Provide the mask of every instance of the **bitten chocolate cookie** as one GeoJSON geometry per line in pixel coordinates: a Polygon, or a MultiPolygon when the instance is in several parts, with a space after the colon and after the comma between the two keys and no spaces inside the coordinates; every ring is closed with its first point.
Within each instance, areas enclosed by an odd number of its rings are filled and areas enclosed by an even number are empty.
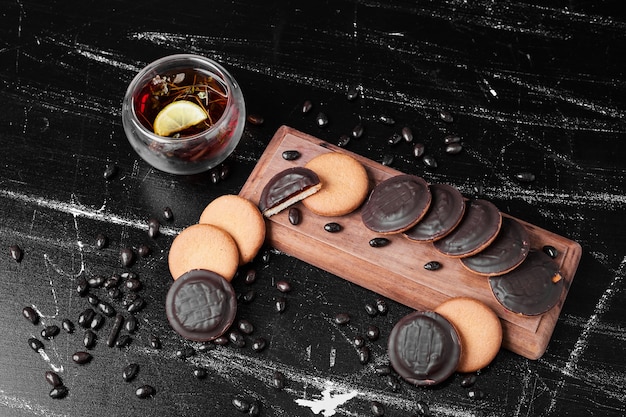
{"type": "Polygon", "coordinates": [[[432,201],[427,213],[415,226],[405,231],[404,235],[411,240],[421,242],[425,242],[437,240],[442,238],[451,232],[461,221],[465,212],[466,204],[462,194],[455,188],[446,184],[432,184],[429,186],[432,197],[432,201]]]}
{"type": "Polygon", "coordinates": [[[316,193],[303,200],[305,207],[314,213],[323,216],[341,216],[350,213],[358,208],[366,198],[369,190],[369,182],[367,173],[362,164],[349,155],[336,152],[329,152],[316,156],[304,166],[317,174],[323,187],[316,193]]]}
{"type": "Polygon", "coordinates": [[[455,328],[459,336],[462,349],[457,371],[464,373],[473,372],[483,368],[493,361],[501,346],[503,334],[499,318],[491,308],[479,300],[467,297],[459,297],[449,299],[437,307],[434,311],[446,318],[455,328]]]}
{"type": "Polygon", "coordinates": [[[259,208],[265,217],[270,217],[290,206],[317,192],[321,189],[322,185],[317,174],[311,170],[303,167],[292,167],[279,172],[270,179],[263,189],[259,201],[259,208]]]}
{"type": "Polygon", "coordinates": [[[396,175],[385,180],[376,185],[362,208],[361,213],[363,224],[372,231],[383,234],[400,233],[413,226],[423,218],[431,203],[431,195],[427,182],[420,177],[412,175],[396,175]]]}
{"type": "Polygon", "coordinates": [[[445,380],[456,370],[461,354],[461,346],[458,334],[450,322],[441,315],[431,311],[416,311],[404,317],[397,322],[389,336],[388,351],[391,364],[395,371],[409,383],[420,386],[435,385],[445,380]]]}
{"type": "Polygon", "coordinates": [[[171,275],[175,280],[188,271],[196,269],[203,269],[215,272],[229,281],[233,278],[239,265],[239,255],[236,242],[229,233],[216,226],[205,224],[197,224],[186,228],[174,238],[168,256],[168,262],[171,275]]]}
{"type": "Polygon", "coordinates": [[[257,254],[265,239],[265,235],[266,231],[264,218],[255,204],[245,198],[235,195],[222,195],[208,204],[201,214],[199,221],[200,224],[210,224],[218,227],[228,232],[235,241],[237,245],[240,259],[239,260],[240,265],[250,262],[257,254]]]}

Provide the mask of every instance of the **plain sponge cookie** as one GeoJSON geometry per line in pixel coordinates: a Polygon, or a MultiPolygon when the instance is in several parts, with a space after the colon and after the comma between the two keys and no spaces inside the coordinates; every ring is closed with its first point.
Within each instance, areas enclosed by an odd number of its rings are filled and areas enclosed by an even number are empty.
{"type": "Polygon", "coordinates": [[[264,218],[256,205],[247,199],[236,195],[222,195],[208,204],[201,214],[199,221],[200,224],[210,224],[218,227],[229,233],[235,241],[237,245],[240,259],[239,260],[240,265],[250,262],[256,255],[264,242],[266,230],[264,218]]]}
{"type": "Polygon", "coordinates": [[[434,310],[447,319],[458,332],[462,349],[457,371],[463,373],[474,372],[487,366],[496,356],[501,346],[502,340],[502,328],[499,318],[491,308],[479,300],[467,297],[456,297],[445,301],[434,310]]]}

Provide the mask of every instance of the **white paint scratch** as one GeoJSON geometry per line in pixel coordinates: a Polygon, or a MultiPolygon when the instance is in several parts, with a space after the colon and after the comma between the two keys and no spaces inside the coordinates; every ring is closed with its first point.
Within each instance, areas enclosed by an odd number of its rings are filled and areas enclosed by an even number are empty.
{"type": "Polygon", "coordinates": [[[37,404],[34,404],[23,398],[7,395],[4,390],[0,390],[0,406],[12,410],[19,410],[30,414],[28,415],[44,417],[70,417],[66,414],[59,414],[37,404]]]}
{"type": "Polygon", "coordinates": [[[352,391],[345,393],[336,393],[334,389],[333,384],[329,383],[321,394],[322,398],[313,400],[299,399],[295,400],[296,404],[305,407],[309,407],[314,414],[321,414],[325,417],[335,416],[337,408],[358,395],[358,391],[352,391]]]}

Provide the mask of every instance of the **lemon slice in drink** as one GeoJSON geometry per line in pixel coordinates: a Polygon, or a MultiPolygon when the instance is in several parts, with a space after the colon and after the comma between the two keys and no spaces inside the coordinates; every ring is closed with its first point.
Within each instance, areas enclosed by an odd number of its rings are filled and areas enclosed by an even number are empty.
{"type": "Polygon", "coordinates": [[[166,105],[157,115],[154,121],[153,127],[156,134],[160,136],[169,136],[202,122],[208,118],[207,112],[199,105],[189,101],[183,100],[179,100],[166,105]]]}

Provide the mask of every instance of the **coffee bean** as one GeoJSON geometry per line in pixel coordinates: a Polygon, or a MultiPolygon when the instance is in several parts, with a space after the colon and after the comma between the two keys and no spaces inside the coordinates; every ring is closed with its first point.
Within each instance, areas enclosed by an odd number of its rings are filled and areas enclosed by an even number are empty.
{"type": "Polygon", "coordinates": [[[41,349],[44,349],[44,345],[39,339],[30,337],[28,340],[28,344],[31,349],[37,352],[38,351],[41,349]]]}
{"type": "Polygon", "coordinates": [[[53,399],[61,399],[67,396],[69,392],[67,387],[63,385],[62,385],[52,388],[48,395],[53,399]]]}
{"type": "Polygon", "coordinates": [[[135,255],[133,249],[128,247],[126,247],[121,249],[120,254],[120,258],[122,266],[127,267],[131,267],[135,260],[135,255]]]}
{"type": "Polygon", "coordinates": [[[274,307],[276,312],[280,313],[284,312],[287,306],[287,300],[286,298],[281,296],[275,299],[274,307]]]}
{"type": "Polygon", "coordinates": [[[297,225],[300,224],[301,220],[301,212],[298,208],[294,207],[291,207],[288,212],[288,218],[289,222],[293,225],[297,225]]]}
{"type": "Polygon", "coordinates": [[[386,385],[394,392],[399,392],[401,389],[401,385],[397,377],[395,377],[391,375],[387,375],[386,380],[386,385]]]}
{"type": "Polygon", "coordinates": [[[368,303],[369,304],[365,304],[364,308],[365,308],[366,313],[371,317],[377,316],[378,312],[377,308],[373,305],[368,303]]]}
{"type": "Polygon", "coordinates": [[[95,332],[90,329],[88,329],[84,331],[83,344],[86,349],[91,349],[95,346],[97,338],[97,336],[95,332]]]}
{"type": "Polygon", "coordinates": [[[105,168],[104,173],[103,171],[103,176],[105,180],[109,180],[113,178],[116,174],[118,169],[116,165],[114,164],[108,164],[105,168]]]}
{"type": "Polygon", "coordinates": [[[110,317],[115,316],[116,312],[113,306],[107,302],[105,301],[100,301],[97,306],[98,308],[105,316],[110,317]]]}
{"type": "Polygon", "coordinates": [[[335,315],[334,320],[335,323],[340,325],[344,325],[350,322],[350,315],[347,313],[337,313],[339,314],[335,315]]]}
{"type": "Polygon", "coordinates": [[[316,116],[316,123],[319,127],[323,127],[327,125],[329,122],[328,118],[325,113],[321,112],[316,116]]]}
{"type": "Polygon", "coordinates": [[[187,346],[176,351],[175,354],[177,358],[182,360],[195,356],[195,352],[196,353],[194,348],[189,346],[187,346]]]}
{"type": "Polygon", "coordinates": [[[91,309],[92,308],[88,308],[81,313],[80,314],[78,318],[78,325],[81,327],[85,328],[89,328],[93,319],[94,318],[96,314],[95,310],[91,309]]]}
{"type": "Polygon", "coordinates": [[[138,274],[134,272],[130,271],[127,271],[120,274],[120,277],[124,279],[124,280],[133,279],[138,279],[138,274]]]}
{"type": "Polygon", "coordinates": [[[138,374],[140,369],[139,365],[135,363],[132,363],[123,368],[122,377],[125,382],[131,382],[138,374]]]}
{"type": "Polygon", "coordinates": [[[129,333],[135,333],[138,327],[138,322],[135,316],[131,315],[124,320],[124,326],[125,330],[129,333]]]}
{"type": "Polygon", "coordinates": [[[87,297],[87,302],[93,306],[97,306],[97,305],[100,301],[100,300],[96,295],[92,294],[88,294],[87,297]]]}
{"type": "Polygon", "coordinates": [[[461,144],[459,143],[454,143],[446,145],[445,150],[446,153],[449,154],[457,154],[461,152],[463,148],[461,144]]]}
{"type": "Polygon", "coordinates": [[[308,113],[313,107],[313,103],[309,100],[305,100],[303,103],[301,111],[304,114],[308,113]]]}
{"type": "Polygon", "coordinates": [[[264,250],[261,255],[261,259],[264,264],[269,264],[269,263],[271,259],[271,251],[269,250],[264,250]]]}
{"type": "Polygon", "coordinates": [[[132,278],[125,281],[125,288],[129,290],[134,292],[138,291],[142,288],[142,284],[140,280],[136,278],[132,278]]]}
{"type": "Polygon", "coordinates": [[[198,352],[201,353],[205,353],[215,349],[215,345],[211,343],[202,343],[198,348],[198,352]]]}
{"type": "Polygon", "coordinates": [[[149,344],[151,348],[156,349],[160,349],[162,348],[162,344],[159,338],[155,335],[151,335],[149,340],[149,344]]]}
{"type": "Polygon", "coordinates": [[[66,318],[67,319],[63,319],[62,323],[62,327],[65,332],[69,334],[71,334],[74,332],[75,328],[74,323],[70,320],[66,318]]]}
{"type": "Polygon", "coordinates": [[[41,337],[49,340],[53,338],[59,334],[60,330],[60,328],[56,325],[50,325],[41,330],[41,337]]]}
{"type": "Polygon", "coordinates": [[[437,168],[438,166],[438,164],[435,158],[431,155],[424,155],[422,159],[423,164],[428,168],[433,169],[437,168]]]}
{"type": "Polygon", "coordinates": [[[534,182],[536,178],[534,174],[530,172],[519,172],[514,175],[514,178],[520,182],[527,183],[534,182]]]}
{"type": "Polygon", "coordinates": [[[143,244],[138,247],[137,252],[140,257],[144,258],[150,255],[152,251],[150,247],[145,244],[143,244]]]}
{"type": "Polygon", "coordinates": [[[150,385],[144,385],[136,389],[135,393],[137,397],[141,399],[145,399],[154,396],[156,392],[154,388],[150,385]]]}
{"type": "Polygon", "coordinates": [[[364,128],[363,124],[359,123],[353,128],[351,132],[351,136],[356,139],[361,138],[364,132],[364,128]]]}
{"type": "Polygon", "coordinates": [[[139,297],[138,297],[127,307],[127,311],[131,313],[134,313],[139,311],[145,307],[145,302],[143,298],[139,297]]]}
{"type": "Polygon", "coordinates": [[[407,127],[403,127],[401,131],[401,135],[405,142],[410,143],[412,142],[414,138],[413,135],[411,128],[407,127]]]}
{"type": "Polygon", "coordinates": [[[79,365],[85,364],[91,361],[92,359],[92,355],[87,352],[82,351],[78,351],[80,352],[77,352],[72,355],[72,360],[77,364],[81,364],[79,365]]]}
{"type": "Polygon", "coordinates": [[[324,225],[324,230],[330,233],[336,233],[341,231],[342,230],[342,226],[338,223],[334,222],[329,222],[324,225]]]}
{"type": "Polygon", "coordinates": [[[543,251],[543,252],[553,259],[555,259],[558,255],[558,251],[554,246],[548,245],[546,245],[542,247],[543,251]]]}
{"type": "Polygon", "coordinates": [[[228,338],[231,343],[237,347],[242,348],[244,347],[246,343],[244,337],[239,331],[235,330],[231,330],[228,334],[228,338]]]}
{"type": "Polygon", "coordinates": [[[444,144],[447,145],[448,145],[461,142],[461,137],[457,135],[448,135],[444,137],[444,144]]]}
{"type": "Polygon", "coordinates": [[[372,401],[370,404],[370,408],[373,416],[378,417],[384,416],[385,412],[384,407],[380,402],[376,401],[372,401]]]}
{"type": "Polygon", "coordinates": [[[378,119],[382,124],[389,125],[393,125],[395,124],[395,120],[391,117],[383,114],[384,115],[380,115],[378,119]]]}
{"type": "Polygon", "coordinates": [[[241,318],[238,322],[237,326],[238,330],[247,335],[251,334],[254,330],[254,325],[253,327],[252,323],[247,320],[241,318]]]}
{"type": "Polygon", "coordinates": [[[439,113],[439,118],[443,121],[447,123],[451,123],[455,120],[454,119],[451,113],[445,110],[440,110],[439,113]]]}
{"type": "Polygon", "coordinates": [[[380,331],[378,327],[374,325],[369,325],[366,331],[366,337],[371,341],[377,341],[380,336],[380,331]]]}
{"type": "Polygon", "coordinates": [[[200,379],[205,379],[208,375],[208,373],[206,369],[202,368],[197,368],[193,370],[193,374],[195,378],[200,379]]]}
{"type": "Polygon", "coordinates": [[[353,342],[354,346],[358,348],[365,346],[366,341],[365,338],[359,335],[358,335],[354,337],[353,342]]]}
{"type": "Polygon", "coordinates": [[[114,322],[111,328],[109,335],[107,339],[107,346],[111,347],[115,346],[124,321],[124,317],[121,313],[117,313],[114,322]]]}
{"type": "Polygon", "coordinates": [[[102,287],[106,279],[105,277],[100,275],[96,275],[89,278],[87,280],[89,287],[93,288],[97,288],[102,287]]]}
{"type": "Polygon", "coordinates": [[[229,343],[229,339],[227,336],[223,335],[214,339],[213,341],[216,345],[223,346],[227,345],[229,343]]]}
{"type": "Polygon", "coordinates": [[[122,293],[119,288],[110,288],[108,292],[108,296],[112,299],[117,300],[121,298],[122,294],[122,293]]]}
{"type": "Polygon", "coordinates": [[[282,152],[282,158],[285,160],[291,161],[296,160],[301,157],[301,153],[299,151],[295,150],[286,150],[282,152]]]}
{"type": "Polygon", "coordinates": [[[477,375],[473,373],[469,374],[467,374],[462,376],[460,383],[461,387],[466,388],[472,387],[475,383],[477,380],[477,375]]]}
{"type": "Polygon", "coordinates": [[[103,284],[104,289],[110,289],[118,286],[121,282],[121,278],[118,274],[113,274],[111,277],[107,278],[103,284]]]}
{"type": "Polygon", "coordinates": [[[422,143],[415,143],[413,147],[413,155],[417,158],[421,157],[424,155],[425,151],[425,145],[422,143]]]}
{"type": "Polygon", "coordinates": [[[125,334],[121,336],[120,336],[115,343],[115,347],[120,348],[120,349],[129,346],[132,342],[132,338],[129,334],[125,334]]]}
{"type": "Polygon", "coordinates": [[[386,238],[378,237],[370,240],[369,243],[370,246],[375,248],[387,246],[391,241],[386,238]]]}
{"type": "Polygon", "coordinates": [[[386,302],[382,299],[377,299],[376,302],[376,307],[378,311],[379,314],[383,315],[387,314],[388,310],[388,307],[386,302]]]}
{"type": "Polygon", "coordinates": [[[381,163],[384,166],[391,166],[393,163],[395,159],[393,155],[389,154],[385,154],[387,155],[383,155],[383,157],[381,163]]]}
{"type": "Polygon", "coordinates": [[[23,250],[16,244],[14,244],[9,247],[9,252],[12,259],[19,263],[22,260],[23,256],[23,250]]]}
{"type": "Polygon", "coordinates": [[[431,415],[430,409],[427,403],[421,400],[418,400],[415,404],[418,415],[422,417],[430,417],[431,415]]]}
{"type": "Polygon", "coordinates": [[[250,403],[246,400],[239,396],[236,397],[232,399],[232,404],[236,410],[240,411],[241,412],[248,412],[250,408],[250,403]]]}
{"type": "Polygon", "coordinates": [[[284,375],[280,372],[279,371],[275,371],[272,378],[272,386],[277,389],[280,390],[284,388],[285,386],[285,379],[284,375]]]}
{"type": "Polygon", "coordinates": [[[212,169],[209,173],[211,183],[213,184],[217,184],[219,183],[221,179],[219,170],[217,169],[212,169]]]}
{"type": "Polygon", "coordinates": [[[160,224],[159,220],[151,216],[148,220],[148,236],[151,238],[155,238],[159,235],[160,231],[161,224],[160,224]]]}
{"type": "Polygon", "coordinates": [[[264,123],[264,119],[261,115],[257,114],[248,114],[246,118],[247,122],[253,125],[258,126],[262,125],[264,123]]]}
{"type": "Polygon", "coordinates": [[[291,284],[287,281],[283,280],[280,280],[276,282],[276,287],[278,290],[279,291],[283,293],[287,293],[291,291],[293,289],[292,288],[291,284]]]}
{"type": "Polygon", "coordinates": [[[377,375],[382,376],[386,376],[391,374],[391,368],[387,365],[378,365],[374,367],[374,371],[377,375]]]}
{"type": "Polygon", "coordinates": [[[101,249],[105,248],[108,244],[108,239],[106,235],[102,234],[98,234],[96,237],[96,247],[97,249],[101,249]]]}
{"type": "Polygon", "coordinates": [[[350,86],[347,91],[347,99],[350,101],[352,101],[359,97],[359,88],[356,86],[350,86]]]}
{"type": "Polygon", "coordinates": [[[342,147],[343,148],[347,146],[349,144],[350,140],[350,136],[349,136],[345,134],[341,134],[339,138],[337,144],[338,147],[342,147]]]}
{"type": "Polygon", "coordinates": [[[475,400],[480,400],[484,398],[485,397],[485,393],[481,390],[475,387],[470,389],[467,393],[468,398],[475,400]]]}
{"type": "Polygon", "coordinates": [[[434,271],[440,269],[442,265],[439,262],[435,261],[429,261],[424,265],[424,269],[431,271],[434,271]]]}
{"type": "Polygon", "coordinates": [[[96,330],[100,329],[103,325],[105,321],[105,317],[101,314],[100,313],[96,313],[93,318],[90,324],[90,328],[94,330],[96,330]]]}
{"type": "Polygon", "coordinates": [[[251,346],[253,351],[258,352],[264,350],[267,345],[267,343],[266,339],[262,337],[259,337],[254,340],[253,341],[252,346],[251,346]]]}
{"type": "Polygon", "coordinates": [[[51,386],[56,387],[57,387],[62,385],[62,381],[59,375],[56,373],[52,371],[46,371],[45,374],[45,379],[51,386]]]}
{"type": "Polygon", "coordinates": [[[256,297],[256,291],[254,290],[250,290],[248,291],[242,295],[242,298],[241,298],[244,303],[249,303],[253,301],[256,297]]]}
{"type": "Polygon", "coordinates": [[[370,356],[370,350],[367,346],[363,346],[359,348],[358,349],[357,353],[358,355],[359,361],[361,364],[365,364],[369,362],[370,356]]]}
{"type": "Polygon", "coordinates": [[[170,221],[174,218],[172,209],[168,206],[165,206],[163,210],[163,218],[166,220],[170,221]]]}
{"type": "Polygon", "coordinates": [[[34,325],[38,324],[40,317],[38,313],[31,307],[24,307],[22,311],[23,316],[28,320],[34,325]]]}
{"type": "Polygon", "coordinates": [[[392,146],[396,145],[402,141],[402,137],[401,135],[397,133],[393,133],[387,140],[387,144],[392,146]]]}
{"type": "Polygon", "coordinates": [[[255,401],[253,401],[250,405],[249,409],[248,410],[248,415],[252,417],[255,417],[260,415],[260,406],[259,402],[255,401]]]}
{"type": "Polygon", "coordinates": [[[253,284],[256,280],[256,270],[253,268],[251,268],[247,270],[244,280],[245,284],[249,285],[253,284]]]}

